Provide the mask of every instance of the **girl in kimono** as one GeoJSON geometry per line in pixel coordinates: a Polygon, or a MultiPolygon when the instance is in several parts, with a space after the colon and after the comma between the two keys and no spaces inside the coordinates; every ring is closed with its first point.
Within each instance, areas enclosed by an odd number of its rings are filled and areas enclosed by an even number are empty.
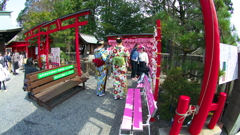
{"type": "Polygon", "coordinates": [[[128,50],[122,44],[122,40],[119,36],[116,40],[117,44],[112,50],[111,54],[110,55],[110,60],[112,64],[113,75],[112,75],[114,80],[113,85],[113,93],[114,99],[123,99],[123,97],[127,88],[127,70],[129,59],[130,54],[128,50]],[[119,61],[120,62],[115,62],[115,61],[119,61]],[[122,60],[120,59],[123,58],[122,60]],[[123,64],[118,64],[121,63],[123,64]],[[122,61],[124,62],[121,62],[122,61]]]}
{"type": "Polygon", "coordinates": [[[97,44],[99,45],[95,50],[94,48],[94,53],[95,59],[98,59],[98,61],[102,61],[104,64],[100,66],[96,66],[97,76],[97,84],[96,95],[101,97],[105,95],[105,89],[107,74],[107,64],[105,62],[108,58],[108,53],[106,49],[105,51],[104,45],[104,41],[101,41],[97,44]]]}

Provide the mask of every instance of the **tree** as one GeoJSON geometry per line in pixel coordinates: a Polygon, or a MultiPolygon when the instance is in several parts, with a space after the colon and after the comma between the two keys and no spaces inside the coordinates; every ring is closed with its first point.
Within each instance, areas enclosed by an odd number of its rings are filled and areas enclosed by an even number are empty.
{"type": "Polygon", "coordinates": [[[231,15],[234,11],[233,7],[232,7],[233,5],[231,1],[232,0],[216,0],[215,3],[217,13],[218,17],[219,26],[220,30],[220,35],[221,43],[224,43],[232,45],[236,45],[236,42],[238,38],[238,36],[231,33],[236,30],[234,26],[231,29],[230,25],[231,23],[230,21],[231,15]]]}
{"type": "Polygon", "coordinates": [[[6,7],[6,2],[9,0],[0,0],[0,11],[4,11],[6,7]]]}
{"type": "Polygon", "coordinates": [[[99,25],[98,26],[99,35],[103,36],[111,34],[125,34],[136,33],[153,32],[153,23],[149,23],[152,24],[149,28],[149,24],[147,23],[146,22],[148,18],[144,16],[144,15],[141,8],[141,4],[137,2],[133,1],[134,2],[130,2],[123,0],[102,0],[102,7],[101,5],[99,14],[100,16],[98,20],[99,25]]]}

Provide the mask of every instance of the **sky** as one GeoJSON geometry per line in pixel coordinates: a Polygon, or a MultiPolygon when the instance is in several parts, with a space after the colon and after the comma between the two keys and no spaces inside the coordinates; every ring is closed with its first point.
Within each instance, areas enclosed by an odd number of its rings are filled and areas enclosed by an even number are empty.
{"type": "MultiPolygon", "coordinates": [[[[17,24],[16,19],[19,13],[23,8],[24,10],[25,5],[24,4],[26,0],[10,0],[8,1],[7,2],[6,11],[13,11],[11,15],[12,15],[13,25],[16,26],[17,26],[17,24]]],[[[240,20],[239,22],[240,16],[240,0],[232,0],[234,9],[234,14],[232,14],[231,23],[235,25],[237,30],[238,35],[240,36],[240,20]]]]}
{"type": "Polygon", "coordinates": [[[13,11],[11,14],[12,21],[14,26],[18,26],[17,22],[16,21],[16,17],[17,19],[18,15],[21,11],[22,10],[25,8],[25,4],[26,0],[8,0],[7,3],[6,7],[6,11],[13,11]]]}

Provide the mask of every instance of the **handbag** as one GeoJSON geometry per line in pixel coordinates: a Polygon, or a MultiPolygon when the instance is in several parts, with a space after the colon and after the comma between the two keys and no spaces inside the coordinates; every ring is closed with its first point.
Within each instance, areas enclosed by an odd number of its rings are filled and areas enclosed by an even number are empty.
{"type": "Polygon", "coordinates": [[[101,60],[103,59],[96,58],[92,60],[93,64],[94,62],[96,66],[99,67],[105,64],[105,61],[101,60]]]}

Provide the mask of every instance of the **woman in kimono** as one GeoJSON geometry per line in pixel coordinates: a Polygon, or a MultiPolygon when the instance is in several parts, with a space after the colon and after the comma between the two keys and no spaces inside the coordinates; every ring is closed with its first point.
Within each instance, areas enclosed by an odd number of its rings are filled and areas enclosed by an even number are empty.
{"type": "Polygon", "coordinates": [[[123,97],[127,88],[127,67],[129,66],[128,61],[129,63],[129,58],[130,54],[127,48],[125,48],[122,44],[122,40],[119,36],[116,40],[117,44],[112,50],[111,54],[110,55],[110,60],[112,64],[113,75],[112,75],[114,80],[113,85],[113,93],[114,99],[123,99],[123,97]],[[120,62],[115,62],[118,61],[120,62]],[[118,64],[121,63],[123,64],[118,64]],[[121,59],[122,57],[122,61],[121,59]]]}
{"type": "Polygon", "coordinates": [[[104,41],[99,41],[98,43],[98,47],[95,49],[94,50],[95,61],[97,58],[99,62],[100,61],[101,64],[99,66],[97,62],[96,64],[97,78],[97,84],[96,95],[101,97],[105,95],[105,89],[107,74],[107,64],[105,62],[108,58],[108,53],[106,49],[105,51],[104,45],[104,41]],[[102,64],[103,63],[105,64],[102,64]]]}

